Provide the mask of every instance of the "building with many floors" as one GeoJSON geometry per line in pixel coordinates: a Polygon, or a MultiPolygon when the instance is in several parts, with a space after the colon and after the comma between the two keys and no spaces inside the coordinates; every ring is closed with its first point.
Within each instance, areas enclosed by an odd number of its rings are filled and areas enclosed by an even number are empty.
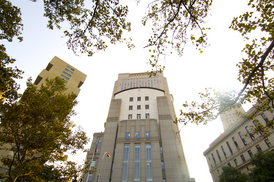
{"type": "Polygon", "coordinates": [[[253,107],[245,113],[241,107],[239,110],[247,115],[251,115],[256,113],[256,117],[251,120],[247,118],[244,118],[237,116],[235,110],[230,111],[222,114],[221,118],[223,122],[225,131],[209,145],[209,148],[203,153],[206,158],[210,171],[212,178],[214,182],[219,182],[219,176],[221,175],[223,166],[231,166],[240,169],[242,173],[247,173],[252,167],[250,163],[252,156],[258,152],[258,151],[262,151],[266,152],[274,149],[273,145],[274,143],[274,130],[272,129],[269,130],[271,134],[268,138],[263,137],[260,133],[253,135],[252,132],[259,121],[262,125],[266,126],[269,121],[273,119],[274,115],[274,111],[259,112],[253,107]],[[233,123],[232,125],[229,123],[233,123]]]}
{"type": "Polygon", "coordinates": [[[107,118],[104,124],[105,131],[101,133],[94,133],[91,147],[86,159],[89,172],[83,175],[82,181],[87,182],[146,182],[194,182],[194,178],[190,178],[187,164],[183,149],[178,127],[174,121],[176,117],[173,104],[173,97],[170,93],[168,87],[167,80],[162,73],[151,75],[144,73],[124,73],[118,75],[118,80],[115,82],[107,118]]]}

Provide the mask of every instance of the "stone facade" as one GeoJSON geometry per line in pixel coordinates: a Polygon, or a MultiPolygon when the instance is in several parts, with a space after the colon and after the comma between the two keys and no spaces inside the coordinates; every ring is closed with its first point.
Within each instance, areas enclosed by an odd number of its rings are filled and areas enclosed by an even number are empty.
{"type": "Polygon", "coordinates": [[[124,74],[119,74],[118,79],[115,83],[104,133],[94,133],[93,140],[86,161],[90,163],[86,167],[90,169],[90,173],[85,173],[83,177],[84,182],[93,182],[97,181],[104,182],[140,182],[151,181],[158,182],[162,181],[179,182],[194,182],[194,178],[190,178],[177,125],[173,122],[175,119],[175,113],[173,105],[173,97],[169,92],[166,78],[161,73],[151,76],[144,73],[126,73],[124,74]],[[106,153],[110,154],[112,158],[106,158],[106,153]]]}
{"type": "MultiPolygon", "coordinates": [[[[253,122],[256,120],[265,126],[267,122],[273,119],[274,115],[274,111],[257,112],[255,108],[251,108],[245,115],[250,115],[256,113],[257,116],[254,119],[250,120],[246,118],[241,118],[235,122],[232,126],[228,127],[220,136],[211,143],[208,149],[204,152],[204,156],[206,157],[212,178],[214,182],[219,182],[219,176],[221,175],[223,166],[231,166],[240,169],[242,173],[247,173],[252,167],[250,163],[251,157],[256,154],[260,150],[266,152],[274,149],[273,145],[274,143],[274,130],[270,129],[271,134],[268,138],[264,138],[260,133],[255,135],[251,134],[254,129],[256,122],[253,122]]],[[[233,115],[232,118],[236,118],[233,115]]],[[[228,113],[233,113],[232,111],[228,113]]]]}

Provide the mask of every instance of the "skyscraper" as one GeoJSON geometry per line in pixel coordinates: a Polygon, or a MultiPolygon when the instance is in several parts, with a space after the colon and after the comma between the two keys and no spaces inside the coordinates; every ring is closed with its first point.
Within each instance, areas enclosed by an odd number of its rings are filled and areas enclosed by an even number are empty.
{"type": "Polygon", "coordinates": [[[94,133],[90,150],[87,155],[87,159],[89,172],[84,174],[83,181],[118,182],[139,182],[150,181],[158,182],[162,181],[179,182],[192,182],[196,180],[190,178],[187,165],[177,124],[173,122],[176,118],[173,103],[173,97],[169,92],[167,80],[160,72],[151,76],[145,73],[124,73],[118,75],[118,80],[115,82],[108,114],[105,124],[105,131],[102,133],[94,133]],[[108,158],[109,154],[112,157],[108,158]]]}

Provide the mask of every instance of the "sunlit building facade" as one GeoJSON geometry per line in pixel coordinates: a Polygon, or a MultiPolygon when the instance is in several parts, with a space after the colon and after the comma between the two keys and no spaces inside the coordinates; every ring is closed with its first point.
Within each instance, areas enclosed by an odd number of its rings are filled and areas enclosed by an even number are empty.
{"type": "Polygon", "coordinates": [[[175,117],[175,113],[173,105],[173,98],[169,91],[166,78],[160,73],[151,76],[145,73],[126,73],[119,74],[117,82],[115,82],[107,119],[105,123],[105,131],[102,133],[94,133],[90,150],[87,155],[87,159],[89,172],[84,174],[82,181],[87,182],[93,182],[97,181],[104,182],[160,182],[194,182],[194,178],[190,178],[182,144],[177,124],[174,123],[175,117]],[[109,159],[108,154],[111,156],[109,159]]]}
{"type": "Polygon", "coordinates": [[[268,152],[266,151],[274,150],[273,143],[274,145],[274,130],[272,129],[269,130],[271,134],[268,138],[263,137],[260,133],[253,135],[252,132],[257,124],[260,123],[265,126],[273,119],[274,115],[274,111],[259,112],[254,108],[249,109],[246,113],[242,110],[246,115],[251,115],[256,113],[257,117],[251,120],[247,118],[243,118],[236,115],[235,111],[231,111],[224,113],[221,119],[225,118],[226,119],[225,123],[228,123],[227,127],[224,126],[225,130],[221,135],[210,144],[208,149],[204,152],[204,156],[206,157],[212,178],[214,182],[219,182],[219,176],[221,175],[223,166],[231,166],[240,169],[242,173],[247,173],[253,167],[250,163],[253,156],[259,151],[268,152]],[[235,122],[231,125],[230,125],[231,122],[235,122]],[[226,122],[231,121],[230,123],[226,122]]]}

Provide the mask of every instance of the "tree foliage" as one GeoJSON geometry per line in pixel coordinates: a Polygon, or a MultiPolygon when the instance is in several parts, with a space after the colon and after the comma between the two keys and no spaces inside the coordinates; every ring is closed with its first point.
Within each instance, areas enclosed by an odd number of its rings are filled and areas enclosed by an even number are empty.
{"type": "Polygon", "coordinates": [[[254,165],[254,168],[252,168],[250,174],[249,173],[250,178],[249,181],[252,182],[265,182],[274,181],[274,152],[272,151],[265,153],[260,152],[255,155],[251,160],[251,164],[254,165]]]}
{"type": "MultiPolygon", "coordinates": [[[[194,101],[190,103],[186,102],[182,107],[189,108],[189,111],[181,110],[179,121],[185,123],[192,122],[197,124],[202,123],[206,124],[207,122],[216,118],[221,113],[233,107],[237,107],[242,104],[247,102],[252,103],[258,112],[274,109],[273,101],[274,97],[273,87],[274,77],[266,77],[266,72],[274,70],[274,24],[274,3],[270,0],[249,0],[248,5],[251,9],[244,14],[234,18],[231,24],[230,28],[239,32],[247,43],[243,50],[246,54],[246,57],[242,59],[243,60],[236,65],[239,69],[238,80],[243,84],[243,88],[239,91],[228,91],[218,92],[210,88],[205,90],[205,92],[200,92],[199,94],[202,101],[201,103],[194,101]]],[[[266,129],[274,126],[273,119],[268,126],[267,124],[266,128],[261,126],[256,129],[255,133],[262,129],[266,129]]]]}
{"type": "MultiPolygon", "coordinates": [[[[0,99],[1,99],[0,103],[3,102],[2,97],[15,100],[19,97],[18,96],[17,92],[18,86],[15,81],[15,79],[17,79],[21,78],[22,71],[17,68],[12,68],[10,64],[14,63],[15,59],[12,58],[8,55],[7,55],[5,46],[2,44],[0,44],[0,95],[1,93],[0,99]]],[[[24,39],[20,36],[21,34],[23,29],[23,25],[21,21],[21,15],[20,8],[17,7],[12,5],[9,1],[5,0],[0,0],[0,40],[6,40],[10,42],[12,41],[14,37],[16,37],[21,41],[24,39]]]]}
{"type": "Polygon", "coordinates": [[[75,129],[75,124],[70,120],[71,116],[75,114],[73,108],[78,102],[74,100],[76,96],[75,94],[64,94],[65,88],[64,80],[58,77],[51,80],[46,80],[46,84],[38,88],[33,84],[29,80],[27,88],[19,102],[11,102],[7,101],[3,103],[1,107],[2,119],[0,126],[1,130],[0,137],[0,145],[2,145],[2,150],[12,151],[12,156],[2,156],[1,161],[9,170],[9,181],[16,181],[17,177],[28,176],[35,176],[41,171],[41,167],[46,163],[55,163],[58,161],[67,161],[67,153],[69,152],[73,154],[78,150],[83,150],[83,146],[88,142],[85,132],[80,128],[75,129]]]}
{"type": "Polygon", "coordinates": [[[228,166],[223,166],[225,167],[222,167],[223,172],[222,173],[219,178],[220,178],[219,182],[247,182],[248,178],[249,177],[245,174],[243,174],[236,168],[228,166]]]}

